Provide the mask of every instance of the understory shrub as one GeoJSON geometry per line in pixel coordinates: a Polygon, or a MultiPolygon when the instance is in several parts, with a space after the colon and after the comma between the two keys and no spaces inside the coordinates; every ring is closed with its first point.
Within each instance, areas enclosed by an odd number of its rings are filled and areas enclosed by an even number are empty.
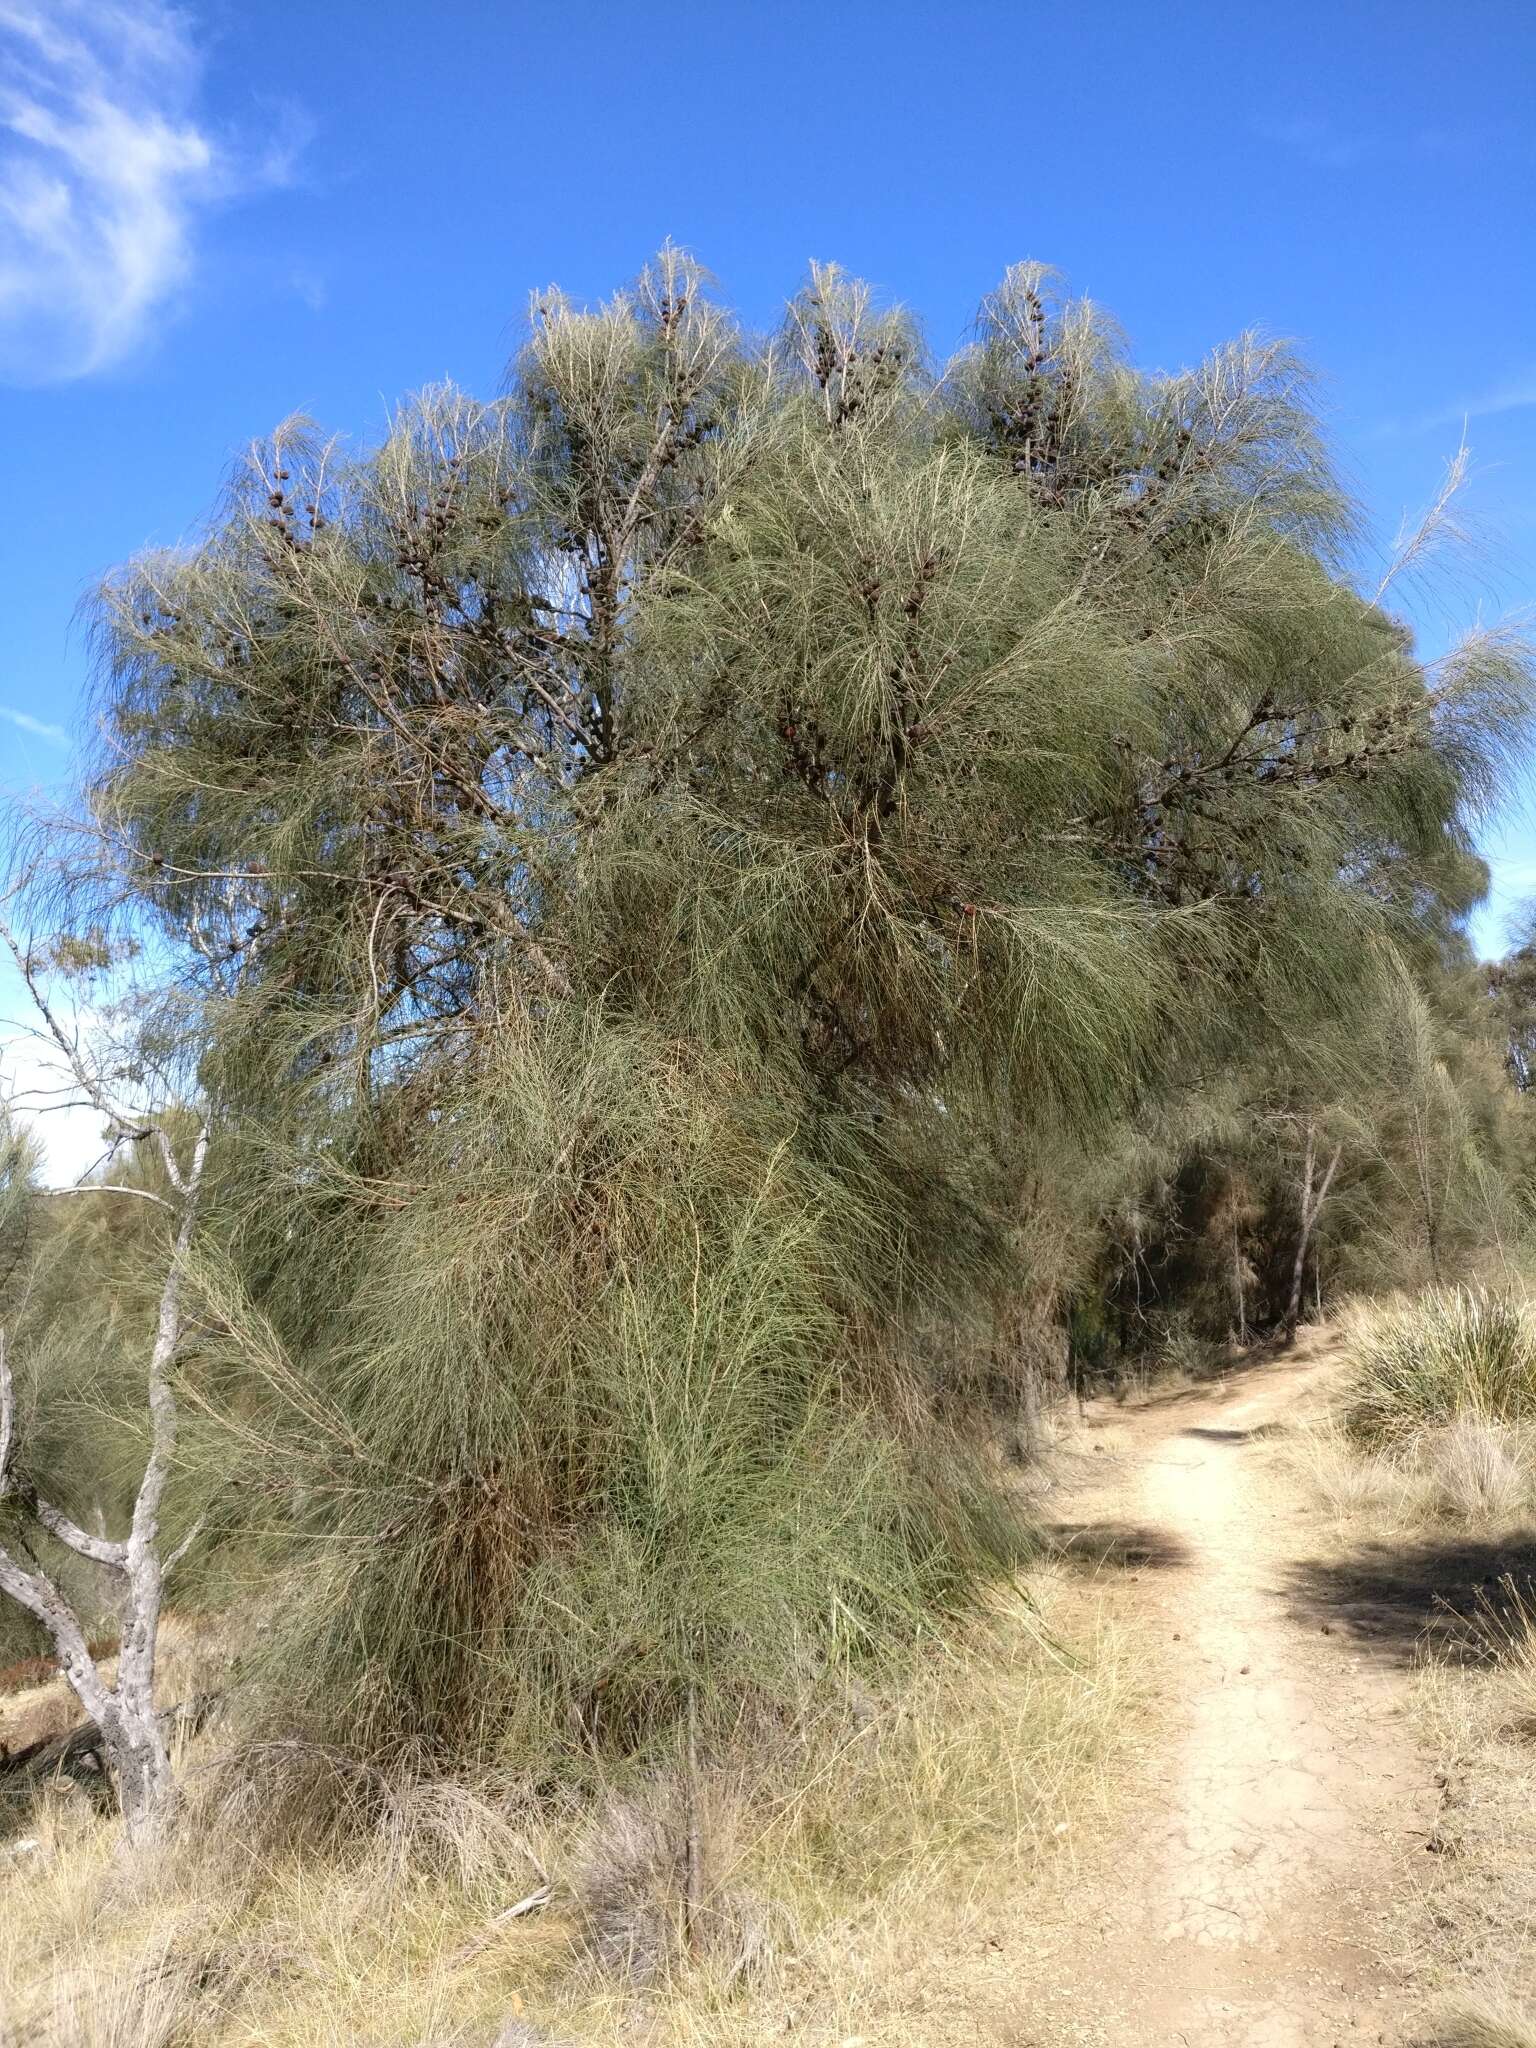
{"type": "Polygon", "coordinates": [[[1373,1446],[1394,1446],[1433,1427],[1464,1417],[1490,1422],[1523,1423],[1536,1419],[1536,1310],[1523,1296],[1472,1287],[1431,1288],[1413,1300],[1354,1314],[1348,1333],[1353,1362],[1345,1396],[1348,1427],[1358,1442],[1373,1446]]]}

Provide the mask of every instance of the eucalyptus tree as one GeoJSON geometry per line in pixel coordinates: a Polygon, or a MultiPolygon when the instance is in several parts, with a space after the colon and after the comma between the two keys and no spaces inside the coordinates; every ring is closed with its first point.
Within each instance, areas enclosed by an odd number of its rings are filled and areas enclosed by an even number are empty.
{"type": "Polygon", "coordinates": [[[702,1683],[729,1699],[817,1658],[865,1649],[975,1582],[996,1535],[953,1439],[956,1350],[987,1346],[1032,1286],[1050,1311],[1047,1210],[1073,1207],[1097,1148],[1158,1102],[1365,1013],[1429,912],[1466,892],[1470,819],[1525,736],[1529,681],[1519,647],[1485,638],[1427,670],[1405,630],[1347,579],[1350,521],[1291,353],[1249,337],[1175,378],[1140,374],[1108,321],[1024,265],[984,302],[974,346],[936,367],[912,322],[830,267],[815,271],[769,342],[749,341],[688,259],[669,249],[605,307],[540,293],[505,395],[488,403],[436,388],[403,405],[381,447],[354,455],[293,422],[254,450],[198,544],[131,563],[101,597],[103,749],[92,801],[145,918],[205,938],[186,964],[212,1019],[200,1070],[241,1131],[224,1224],[248,1304],[250,1400],[304,1477],[288,1533],[314,1540],[289,1682],[362,1741],[461,1734],[643,1744],[702,1683]]]}

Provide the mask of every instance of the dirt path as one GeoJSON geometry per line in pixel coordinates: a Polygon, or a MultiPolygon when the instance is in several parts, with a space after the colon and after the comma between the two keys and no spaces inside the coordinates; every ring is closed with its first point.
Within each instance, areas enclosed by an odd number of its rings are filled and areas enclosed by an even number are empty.
{"type": "Polygon", "coordinates": [[[1220,2043],[1289,2048],[1413,2040],[1410,1994],[1381,1958],[1383,1912],[1399,1886],[1416,1881],[1437,1806],[1433,1782],[1405,1721],[1405,1675],[1367,1653],[1295,1597],[1296,1567],[1315,1557],[1320,1539],[1281,1459],[1281,1436],[1315,1403],[1331,1363],[1325,1351],[1264,1365],[1220,1385],[1129,1412],[1105,1405],[1088,1417],[1095,1483],[1067,1497],[1071,1550],[1134,1582],[1113,1595],[1153,1646],[1172,1724],[1171,1745],[1153,1772],[1146,1802],[1104,1869],[1080,1873],[1081,1917],[1053,1930],[1040,1974],[1043,2028],[1021,2039],[1143,2048],[1220,2043]]]}

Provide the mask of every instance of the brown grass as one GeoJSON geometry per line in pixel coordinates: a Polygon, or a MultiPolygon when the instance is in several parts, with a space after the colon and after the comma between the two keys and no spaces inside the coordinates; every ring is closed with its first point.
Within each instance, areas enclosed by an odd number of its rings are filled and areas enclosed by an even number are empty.
{"type": "MultiPolygon", "coordinates": [[[[1413,2048],[1536,2048],[1536,1589],[1504,1583],[1485,1595],[1470,1625],[1447,1632],[1435,1653],[1426,1648],[1413,1693],[1422,1735],[1434,1758],[1441,1805],[1420,1889],[1403,1900],[1397,1934],[1406,1959],[1440,1988],[1437,2016],[1413,2048]]],[[[1478,1410],[1404,1432],[1389,1450],[1367,1451],[1332,1418],[1294,1436],[1289,1451],[1298,1480],[1330,1520],[1340,1544],[1421,1540],[1429,1530],[1454,1530],[1493,1539],[1529,1530],[1536,1508],[1536,1431],[1478,1410]]]]}
{"type": "Polygon", "coordinates": [[[230,1808],[230,1774],[211,1770],[206,1737],[187,1780],[204,1825],[201,1846],[129,1889],[115,1861],[113,1832],[62,1791],[49,1793],[28,1826],[35,1847],[0,1857],[0,2013],[63,2048],[157,2048],[183,2037],[214,2048],[399,2048],[449,2040],[487,2048],[509,2018],[564,2041],[606,2041],[637,2019],[657,2048],[747,2048],[783,2039],[788,2014],[805,2042],[907,2042],[931,1987],[912,1962],[970,1947],[970,1930],[1063,1867],[1062,1852],[1093,1836],[1135,1719],[1136,1677],[1116,1636],[1091,1630],[1083,1593],[1043,1574],[1032,1588],[1036,1604],[1002,1607],[965,1642],[938,1644],[882,1696],[828,1693],[797,1727],[759,1733],[734,1759],[705,1759],[695,1809],[703,1842],[702,1931],[693,1957],[681,1943],[680,1784],[625,1785],[578,1813],[544,1814],[505,1787],[406,1783],[360,1793],[371,1819],[366,1834],[290,1845],[255,1831],[255,1806],[230,1808]],[[510,1922],[497,1916],[549,1879],[552,1903],[510,1922]],[[1070,1651],[1056,1637],[1084,1627],[1070,1651]]]}

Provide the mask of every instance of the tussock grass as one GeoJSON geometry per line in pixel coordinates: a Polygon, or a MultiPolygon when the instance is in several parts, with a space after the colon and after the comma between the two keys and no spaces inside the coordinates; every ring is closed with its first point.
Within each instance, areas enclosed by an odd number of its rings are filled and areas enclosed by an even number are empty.
{"type": "Polygon", "coordinates": [[[1294,1432],[1287,1453],[1307,1493],[1340,1523],[1365,1521],[1385,1530],[1409,1531],[1428,1523],[1494,1528],[1517,1524],[1536,1512],[1536,1433],[1521,1427],[1465,1416],[1400,1440],[1387,1450],[1366,1450],[1333,1418],[1294,1432]]]}
{"type": "Polygon", "coordinates": [[[1457,1286],[1383,1304],[1357,1303],[1346,1310],[1341,1327],[1349,1359],[1334,1409],[1293,1434],[1287,1453],[1307,1492],[1340,1522],[1366,1521],[1382,1529],[1407,1531],[1434,1522],[1489,1528],[1509,1527],[1536,1514],[1536,1311],[1523,1294],[1457,1286]]]}
{"type": "Polygon", "coordinates": [[[1350,1433],[1362,1444],[1377,1447],[1396,1445],[1427,1429],[1465,1417],[1492,1424],[1536,1421],[1536,1312],[1524,1296],[1465,1286],[1431,1289],[1413,1299],[1379,1308],[1357,1309],[1345,1323],[1354,1362],[1345,1392],[1345,1416],[1350,1433]]]}
{"type": "Polygon", "coordinates": [[[1414,2048],[1536,2048],[1536,2019],[1498,1994],[1478,1997],[1449,2009],[1426,2035],[1420,2036],[1414,2048]]]}

